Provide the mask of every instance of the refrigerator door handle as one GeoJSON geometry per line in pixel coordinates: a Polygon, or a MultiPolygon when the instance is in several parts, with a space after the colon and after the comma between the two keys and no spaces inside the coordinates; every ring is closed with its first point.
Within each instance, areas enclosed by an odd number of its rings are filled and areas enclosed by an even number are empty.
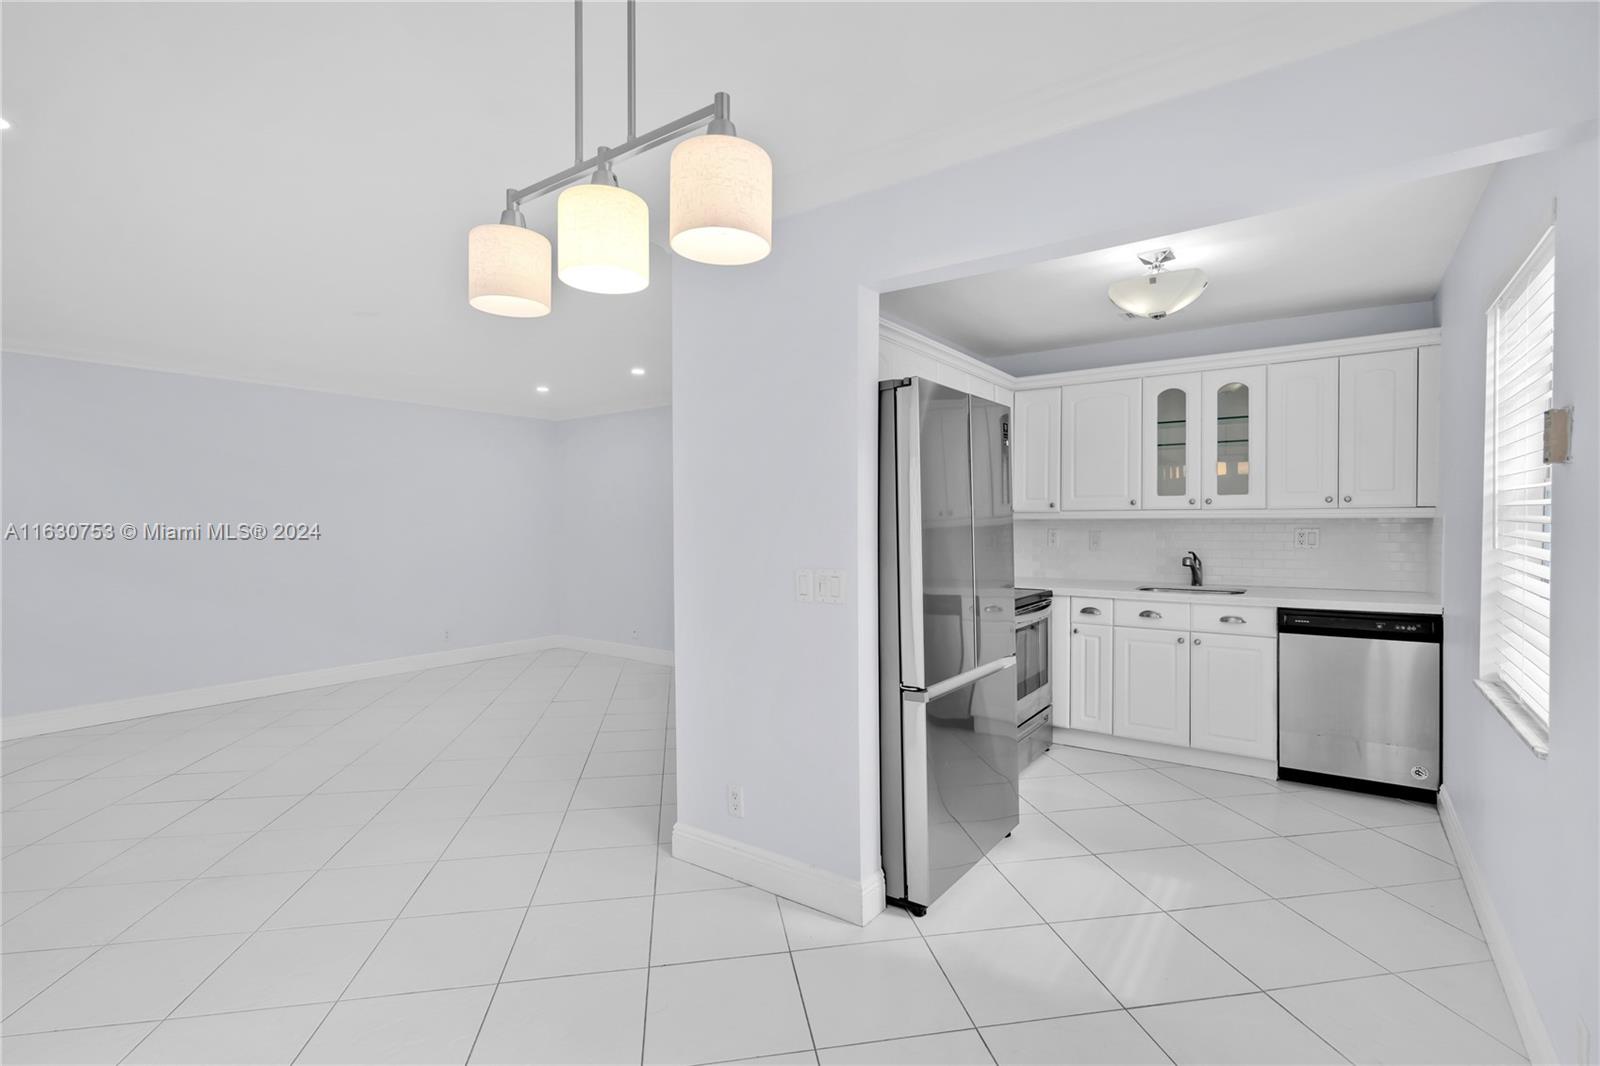
{"type": "Polygon", "coordinates": [[[923,616],[922,502],[921,495],[919,386],[914,383],[895,390],[898,481],[897,506],[900,535],[899,614],[901,629],[901,682],[920,688],[925,679],[923,616]]]}
{"type": "Polygon", "coordinates": [[[905,701],[923,704],[930,702],[952,691],[969,686],[990,675],[1016,666],[1017,660],[1014,654],[981,665],[975,668],[926,688],[902,686],[905,701]]]}
{"type": "Polygon", "coordinates": [[[932,897],[929,850],[927,698],[923,692],[906,692],[901,700],[901,754],[903,769],[904,866],[905,898],[911,901],[928,901],[932,897]]]}

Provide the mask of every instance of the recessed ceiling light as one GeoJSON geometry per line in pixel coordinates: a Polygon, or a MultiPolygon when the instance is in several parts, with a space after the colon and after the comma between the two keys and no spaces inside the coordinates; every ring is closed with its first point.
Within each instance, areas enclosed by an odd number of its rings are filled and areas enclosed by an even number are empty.
{"type": "Polygon", "coordinates": [[[2,118],[0,118],[0,131],[7,130],[11,128],[10,123],[2,118]]]}
{"type": "Polygon", "coordinates": [[[634,376],[644,376],[646,372],[645,368],[639,367],[635,367],[631,369],[631,374],[634,376]]]}
{"type": "Polygon", "coordinates": [[[538,385],[534,388],[536,392],[541,394],[548,393],[550,390],[549,386],[545,385],[538,385]]]}

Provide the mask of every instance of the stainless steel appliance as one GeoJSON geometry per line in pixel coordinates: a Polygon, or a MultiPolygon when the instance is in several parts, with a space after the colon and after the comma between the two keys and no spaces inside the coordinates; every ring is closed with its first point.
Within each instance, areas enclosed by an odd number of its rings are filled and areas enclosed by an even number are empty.
{"type": "Polygon", "coordinates": [[[1051,742],[1052,698],[1050,659],[1052,614],[1052,595],[1049,590],[1019,589],[1014,591],[1017,674],[1017,708],[1019,771],[1049,750],[1051,742]]]}
{"type": "Polygon", "coordinates": [[[1279,611],[1279,760],[1281,777],[1419,798],[1434,798],[1439,787],[1441,774],[1441,618],[1436,615],[1284,610],[1279,611]]]}
{"type": "Polygon", "coordinates": [[[1013,537],[1009,469],[1009,408],[917,377],[880,383],[879,562],[882,858],[889,900],[920,914],[1018,824],[1018,729],[1013,537]]]}

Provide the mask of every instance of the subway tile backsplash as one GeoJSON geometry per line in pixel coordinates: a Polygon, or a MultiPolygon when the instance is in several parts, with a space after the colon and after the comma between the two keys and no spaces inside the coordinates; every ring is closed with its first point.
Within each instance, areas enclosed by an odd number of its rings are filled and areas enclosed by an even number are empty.
{"type": "Polygon", "coordinates": [[[1349,519],[1188,518],[1111,520],[1075,519],[1017,521],[1015,525],[1016,574],[1023,581],[1043,578],[1146,581],[1187,584],[1189,573],[1178,561],[1191,549],[1203,559],[1206,584],[1431,592],[1438,588],[1439,539],[1435,519],[1349,519]],[[1296,529],[1317,529],[1319,546],[1309,550],[1295,547],[1296,529]],[[1096,551],[1089,547],[1095,533],[1100,543],[1096,551]]]}

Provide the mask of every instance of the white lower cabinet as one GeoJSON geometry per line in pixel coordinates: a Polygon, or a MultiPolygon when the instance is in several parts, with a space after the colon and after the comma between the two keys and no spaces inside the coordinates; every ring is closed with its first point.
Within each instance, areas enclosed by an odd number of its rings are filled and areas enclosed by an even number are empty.
{"type": "Polygon", "coordinates": [[[1277,641],[1273,637],[1194,633],[1189,654],[1190,678],[1189,727],[1188,743],[1191,747],[1263,759],[1277,758],[1276,675],[1277,641]]]}
{"type": "Polygon", "coordinates": [[[1114,661],[1112,685],[1113,733],[1123,737],[1181,746],[1189,745],[1190,664],[1187,634],[1165,630],[1118,629],[1113,630],[1114,661]]]}
{"type": "Polygon", "coordinates": [[[1073,623],[1070,627],[1067,677],[1069,721],[1072,728],[1103,733],[1112,733],[1113,628],[1109,625],[1081,625],[1073,623]]]}
{"type": "Polygon", "coordinates": [[[1129,599],[1072,597],[1053,649],[1057,682],[1068,712],[1057,724],[1121,738],[1271,762],[1277,758],[1277,658],[1276,609],[1269,606],[1196,605],[1129,599]],[[1112,624],[1083,624],[1090,611],[1112,624]]]}

